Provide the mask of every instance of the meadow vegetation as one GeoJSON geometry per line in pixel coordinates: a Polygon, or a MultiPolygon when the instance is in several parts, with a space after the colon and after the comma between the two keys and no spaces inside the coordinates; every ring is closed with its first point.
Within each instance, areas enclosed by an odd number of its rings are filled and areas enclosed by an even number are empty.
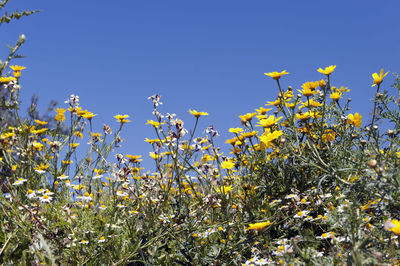
{"type": "MultiPolygon", "coordinates": [[[[386,74],[383,70],[372,75],[370,91],[374,108],[371,117],[363,117],[350,109],[351,100],[345,97],[350,90],[335,80],[335,66],[320,68],[321,80],[304,82],[300,89],[285,85],[286,71],[265,73],[276,86],[277,97],[251,112],[240,116],[236,127],[229,128],[232,138],[225,140],[231,151],[225,155],[218,146],[218,130],[212,126],[206,128],[203,135],[196,132],[197,123],[209,113],[189,110],[196,124],[192,130],[185,129],[183,121],[173,114],[159,112],[161,97],[156,94],[148,98],[153,106],[154,120],[147,121],[147,125],[154,128],[154,135],[146,137],[151,152],[147,155],[155,162],[152,171],[141,168],[142,155],[119,153],[122,142],[120,135],[126,123],[130,123],[128,115],[116,114],[114,125],[106,125],[98,132],[93,130],[99,122],[95,114],[85,109],[76,95],[71,95],[63,107],[57,108],[52,117],[43,120],[20,111],[20,79],[25,67],[9,64],[25,39],[22,35],[0,68],[1,112],[8,113],[0,128],[0,262],[5,265],[22,264],[96,265],[100,264],[163,265],[291,265],[399,264],[400,206],[400,122],[399,107],[400,80],[397,75],[390,91],[383,86],[386,74]]],[[[32,113],[36,113],[35,106],[31,106],[32,113]]]]}

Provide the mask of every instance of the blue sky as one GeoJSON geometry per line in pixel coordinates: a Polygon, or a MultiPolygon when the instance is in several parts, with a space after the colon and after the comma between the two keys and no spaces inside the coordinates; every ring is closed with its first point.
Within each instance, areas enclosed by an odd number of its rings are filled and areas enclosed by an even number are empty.
{"type": "MultiPolygon", "coordinates": [[[[147,155],[152,148],[142,140],[155,137],[152,127],[145,124],[147,119],[152,119],[152,103],[146,98],[155,93],[162,95],[163,106],[160,111],[174,113],[185,121],[185,125],[190,129],[194,121],[187,109],[206,111],[211,115],[201,119],[199,134],[207,125],[214,125],[221,133],[220,143],[230,136],[227,129],[241,125],[238,115],[250,112],[264,105],[267,100],[274,100],[278,91],[274,82],[262,73],[286,70],[291,73],[282,79],[282,85],[286,87],[290,85],[297,89],[305,82],[324,78],[316,69],[334,64],[338,65],[332,77],[334,85],[350,87],[353,111],[367,116],[374,106],[369,100],[373,95],[371,74],[382,69],[398,73],[400,69],[400,39],[398,13],[400,2],[396,0],[378,1],[361,0],[347,1],[252,1],[218,0],[186,1],[180,0],[160,1],[145,0],[95,1],[13,0],[4,8],[9,11],[38,8],[41,12],[10,24],[1,25],[0,53],[3,59],[7,52],[7,44],[13,44],[22,32],[27,36],[27,40],[20,52],[28,57],[13,62],[27,67],[22,76],[22,101],[28,102],[33,93],[40,96],[40,106],[44,109],[49,101],[55,99],[61,108],[70,94],[80,95],[82,107],[99,115],[94,120],[100,128],[105,123],[118,128],[113,116],[117,114],[130,114],[132,122],[126,125],[122,137],[127,140],[120,152],[147,155]]],[[[388,76],[383,84],[387,89],[394,78],[388,76]]]]}

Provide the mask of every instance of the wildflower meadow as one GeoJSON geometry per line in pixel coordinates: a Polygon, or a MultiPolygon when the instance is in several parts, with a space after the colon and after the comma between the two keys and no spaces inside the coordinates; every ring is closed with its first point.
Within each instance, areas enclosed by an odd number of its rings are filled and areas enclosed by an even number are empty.
{"type": "MultiPolygon", "coordinates": [[[[370,117],[363,117],[351,107],[351,101],[345,96],[350,90],[342,85],[345,81],[335,79],[335,65],[320,67],[320,80],[304,82],[300,88],[291,87],[285,80],[290,71],[266,72],[267,82],[275,84],[276,98],[266,100],[265,106],[249,106],[250,112],[240,116],[230,130],[231,138],[222,141],[224,147],[219,147],[220,140],[217,125],[199,129],[198,121],[209,115],[205,110],[188,110],[194,122],[194,128],[185,128],[183,121],[174,114],[163,113],[158,109],[163,100],[157,93],[149,97],[149,104],[153,106],[154,120],[142,121],[155,130],[147,139],[149,154],[122,154],[119,150],[122,144],[121,133],[127,123],[132,123],[128,115],[115,111],[114,124],[104,125],[100,131],[94,131],[102,124],[96,117],[101,110],[87,111],[77,95],[72,95],[48,114],[39,114],[33,101],[27,113],[21,109],[20,94],[25,93],[19,81],[26,68],[12,63],[18,56],[17,51],[26,39],[21,35],[4,60],[0,61],[1,126],[0,131],[0,263],[4,265],[279,265],[377,265],[398,264],[400,260],[399,240],[400,230],[400,78],[394,73],[378,69],[376,73],[365,73],[365,79],[370,80],[370,92],[374,109],[370,117]],[[153,169],[144,169],[140,163],[145,156],[154,161],[153,169]],[[385,83],[389,76],[394,77],[394,84],[385,83]]],[[[2,16],[0,22],[4,24],[36,12],[24,11],[2,16]]],[[[7,1],[0,3],[1,10],[7,1]]]]}

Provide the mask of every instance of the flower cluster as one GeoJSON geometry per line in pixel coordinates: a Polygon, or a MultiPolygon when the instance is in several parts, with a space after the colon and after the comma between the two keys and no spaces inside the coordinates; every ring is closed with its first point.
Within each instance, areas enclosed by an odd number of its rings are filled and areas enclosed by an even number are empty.
{"type": "Polygon", "coordinates": [[[207,265],[326,264],[393,264],[399,262],[400,208],[399,180],[400,172],[400,116],[396,99],[379,90],[387,73],[373,74],[373,83],[376,87],[372,122],[350,109],[350,101],[344,98],[350,90],[344,86],[333,86],[335,65],[317,69],[323,75],[321,80],[303,82],[301,88],[283,87],[286,71],[265,73],[277,86],[277,97],[251,112],[239,116],[238,125],[229,129],[230,136],[224,148],[219,148],[219,134],[214,126],[207,127],[201,135],[196,132],[200,119],[207,119],[208,113],[189,109],[195,127],[189,131],[178,115],[160,112],[161,96],[157,94],[150,97],[153,107],[154,118],[145,123],[154,130],[154,135],[145,139],[151,149],[148,156],[120,153],[123,129],[130,115],[115,115],[115,126],[104,125],[95,131],[98,115],[82,108],[78,95],[71,95],[65,102],[65,108],[58,108],[49,119],[20,119],[18,96],[20,75],[24,67],[12,66],[13,76],[0,77],[1,89],[9,91],[7,101],[15,116],[0,132],[0,168],[1,206],[0,261],[4,263],[93,264],[207,265]],[[394,127],[384,131],[373,122],[388,120],[394,127]],[[155,169],[145,170],[141,164],[145,159],[154,161],[155,169]]]}

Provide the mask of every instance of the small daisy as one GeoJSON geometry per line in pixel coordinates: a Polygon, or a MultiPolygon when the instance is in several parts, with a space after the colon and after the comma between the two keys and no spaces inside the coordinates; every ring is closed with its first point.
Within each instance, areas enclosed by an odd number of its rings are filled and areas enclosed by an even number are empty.
{"type": "Polygon", "coordinates": [[[114,224],[106,224],[107,227],[111,227],[113,229],[117,229],[120,227],[114,224]]]}
{"type": "Polygon", "coordinates": [[[45,194],[41,197],[39,197],[39,200],[42,202],[50,202],[52,199],[52,197],[47,194],[45,194]]]}
{"type": "Polygon", "coordinates": [[[322,199],[328,198],[332,196],[332,194],[331,193],[327,193],[327,194],[320,195],[319,197],[322,199]]]}
{"type": "Polygon", "coordinates": [[[116,207],[120,208],[124,208],[127,207],[120,203],[116,205],[118,206],[116,207]]]}
{"type": "Polygon", "coordinates": [[[270,204],[271,205],[273,205],[281,202],[283,200],[277,199],[273,200],[270,204]]]}
{"type": "Polygon", "coordinates": [[[309,202],[304,198],[302,198],[298,203],[299,204],[308,205],[311,203],[309,202]]]}
{"type": "Polygon", "coordinates": [[[292,199],[293,198],[297,199],[298,197],[298,195],[294,194],[290,194],[286,196],[285,195],[285,199],[292,199]]]}
{"type": "Polygon", "coordinates": [[[326,239],[334,237],[334,232],[326,232],[328,233],[324,233],[320,236],[315,237],[318,239],[326,239]]]}
{"type": "Polygon", "coordinates": [[[99,209],[104,210],[106,209],[106,206],[105,205],[101,205],[99,208],[99,209]]]}
{"type": "Polygon", "coordinates": [[[96,174],[98,175],[93,176],[92,180],[93,179],[100,179],[104,176],[102,175],[96,174]]]}
{"type": "Polygon", "coordinates": [[[31,199],[36,197],[36,195],[34,191],[30,189],[28,189],[27,194],[26,194],[28,199],[31,199]]]}
{"type": "Polygon", "coordinates": [[[36,169],[35,172],[37,172],[39,174],[43,174],[47,171],[41,170],[36,169]]]}
{"type": "Polygon", "coordinates": [[[69,176],[62,174],[62,175],[57,177],[57,179],[61,180],[65,180],[69,178],[69,176]]]}
{"type": "Polygon", "coordinates": [[[294,217],[295,218],[301,218],[306,216],[310,211],[306,211],[308,210],[304,211],[301,211],[297,213],[294,217]]]}
{"type": "Polygon", "coordinates": [[[65,186],[69,188],[72,186],[69,180],[66,180],[65,182],[65,186]]]}
{"type": "Polygon", "coordinates": [[[281,239],[274,242],[275,244],[280,245],[284,245],[290,240],[283,238],[285,239],[281,239]]]}
{"type": "Polygon", "coordinates": [[[25,182],[27,182],[27,180],[23,178],[20,178],[11,185],[21,185],[25,182]]]}
{"type": "Polygon", "coordinates": [[[101,239],[98,240],[98,243],[102,243],[106,241],[105,237],[103,236],[99,238],[101,239]]]}
{"type": "Polygon", "coordinates": [[[307,217],[303,219],[306,221],[312,221],[313,219],[313,217],[311,216],[307,216],[307,217]]]}
{"type": "Polygon", "coordinates": [[[89,242],[90,241],[82,240],[78,243],[87,245],[89,242]]]}
{"type": "Polygon", "coordinates": [[[92,195],[87,192],[83,194],[85,195],[82,196],[82,200],[87,201],[91,201],[92,199],[92,195]]]}
{"type": "Polygon", "coordinates": [[[255,263],[257,264],[255,265],[265,265],[270,264],[270,262],[263,258],[258,259],[255,263]]]}
{"type": "Polygon", "coordinates": [[[125,197],[128,196],[128,193],[121,191],[117,191],[116,195],[117,193],[117,196],[125,197]]]}
{"type": "Polygon", "coordinates": [[[46,190],[44,194],[49,195],[50,196],[54,194],[54,193],[49,190],[46,190]]]}
{"type": "Polygon", "coordinates": [[[35,193],[41,194],[45,193],[45,190],[44,189],[40,189],[35,191],[37,192],[35,193]]]}

